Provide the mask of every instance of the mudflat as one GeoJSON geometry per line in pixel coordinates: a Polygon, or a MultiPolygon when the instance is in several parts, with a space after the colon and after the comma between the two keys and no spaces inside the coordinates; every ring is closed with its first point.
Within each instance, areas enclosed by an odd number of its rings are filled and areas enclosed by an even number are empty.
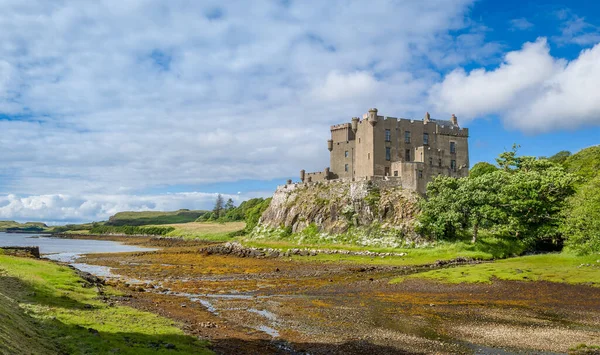
{"type": "Polygon", "coordinates": [[[416,278],[393,284],[389,281],[404,274],[419,272],[420,268],[392,266],[370,266],[353,263],[316,261],[309,256],[298,258],[248,258],[206,253],[204,242],[141,238],[134,238],[128,242],[162,248],[158,251],[146,252],[87,255],[81,262],[110,267],[114,275],[107,282],[124,291],[125,297],[116,297],[112,301],[159,314],[183,323],[185,332],[210,340],[215,352],[225,354],[417,354],[425,353],[448,354],[563,354],[580,344],[598,345],[600,337],[600,287],[547,282],[495,281],[490,284],[450,284],[416,278]]]}

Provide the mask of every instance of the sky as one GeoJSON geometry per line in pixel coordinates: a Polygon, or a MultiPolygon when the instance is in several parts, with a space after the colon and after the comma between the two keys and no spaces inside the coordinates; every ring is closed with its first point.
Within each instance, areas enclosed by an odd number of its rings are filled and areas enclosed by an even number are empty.
{"type": "Polygon", "coordinates": [[[493,161],[497,155],[517,142],[523,155],[549,156],[561,150],[577,151],[600,142],[600,3],[594,1],[386,0],[359,1],[261,0],[246,1],[154,0],[0,0],[0,220],[35,221],[57,224],[104,220],[121,210],[211,209],[218,192],[238,203],[251,197],[267,197],[288,178],[298,180],[299,170],[320,171],[328,165],[329,125],[346,122],[376,106],[381,115],[421,119],[428,110],[433,118],[447,119],[455,113],[461,126],[470,128],[470,162],[493,161]]]}

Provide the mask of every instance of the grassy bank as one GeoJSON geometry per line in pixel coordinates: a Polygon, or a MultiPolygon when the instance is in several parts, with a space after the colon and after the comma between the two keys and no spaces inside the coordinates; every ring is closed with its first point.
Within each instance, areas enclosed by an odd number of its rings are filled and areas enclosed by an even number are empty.
{"type": "Polygon", "coordinates": [[[577,284],[587,284],[600,287],[600,255],[579,256],[564,252],[559,253],[525,256],[507,259],[484,264],[463,266],[445,269],[440,269],[399,278],[391,282],[400,282],[409,278],[430,279],[450,283],[476,282],[491,283],[495,279],[521,281],[544,281],[577,284]]]}
{"type": "Polygon", "coordinates": [[[214,241],[225,241],[232,240],[230,233],[242,230],[245,226],[245,222],[228,222],[224,223],[208,222],[193,222],[191,223],[171,224],[162,226],[165,227],[171,227],[175,229],[167,234],[167,236],[172,236],[183,237],[189,239],[198,239],[214,241]]]}
{"type": "Polygon", "coordinates": [[[110,288],[103,291],[80,278],[72,269],[46,261],[0,255],[0,353],[5,354],[23,353],[67,354],[107,354],[111,353],[130,354],[210,354],[206,347],[206,343],[186,335],[169,320],[150,313],[139,311],[129,307],[108,304],[100,300],[102,292],[110,293],[110,288]]]}

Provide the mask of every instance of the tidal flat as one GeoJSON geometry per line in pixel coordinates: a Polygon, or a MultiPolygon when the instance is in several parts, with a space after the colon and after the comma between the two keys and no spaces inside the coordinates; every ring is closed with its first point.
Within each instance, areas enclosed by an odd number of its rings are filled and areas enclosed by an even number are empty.
{"type": "Polygon", "coordinates": [[[241,258],[236,256],[207,253],[205,247],[214,243],[168,239],[133,238],[130,243],[160,249],[150,252],[103,254],[89,254],[77,262],[109,267],[112,273],[106,277],[107,283],[124,295],[114,296],[111,302],[158,314],[180,324],[185,333],[209,340],[211,349],[222,354],[545,354],[576,354],[575,348],[584,343],[591,346],[600,344],[600,288],[594,285],[539,281],[521,281],[493,279],[489,282],[463,283],[455,284],[417,276],[425,269],[408,265],[368,265],[357,262],[340,262],[324,261],[316,257],[241,258]]]}

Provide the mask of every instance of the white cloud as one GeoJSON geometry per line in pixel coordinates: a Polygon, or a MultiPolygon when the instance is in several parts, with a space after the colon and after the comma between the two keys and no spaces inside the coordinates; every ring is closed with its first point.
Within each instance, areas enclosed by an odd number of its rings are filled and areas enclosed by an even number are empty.
{"type": "MultiPolygon", "coordinates": [[[[60,194],[27,196],[5,195],[0,195],[0,220],[5,219],[17,220],[22,222],[34,220],[54,224],[75,223],[79,222],[104,220],[118,212],[125,211],[170,211],[184,208],[196,210],[201,209],[207,210],[211,209],[216,199],[217,193],[207,193],[188,192],[180,193],[153,195],[89,195],[81,197],[60,194]]],[[[249,198],[266,196],[269,192],[250,192],[242,194],[223,194],[224,199],[231,198],[237,205],[242,201],[249,198]]]]}
{"type": "Polygon", "coordinates": [[[552,38],[560,45],[570,44],[574,44],[582,46],[594,45],[600,42],[600,27],[594,25],[585,21],[585,18],[575,15],[567,8],[557,12],[557,17],[564,21],[561,26],[561,35],[552,38]]]}
{"type": "Polygon", "coordinates": [[[581,52],[579,57],[569,62],[550,55],[547,42],[543,37],[532,43],[526,43],[521,50],[506,53],[504,62],[494,70],[477,69],[467,73],[461,69],[455,70],[447,75],[442,82],[434,86],[430,92],[430,101],[440,110],[461,112],[464,119],[468,120],[491,114],[499,115],[508,126],[530,132],[544,132],[559,129],[573,129],[586,125],[600,125],[600,104],[596,88],[600,78],[600,44],[581,52]]]}
{"type": "Polygon", "coordinates": [[[325,101],[336,101],[348,99],[358,98],[366,96],[375,96],[379,94],[378,86],[378,82],[370,73],[364,72],[355,72],[344,74],[332,70],[327,76],[322,85],[318,86],[313,89],[313,94],[317,99],[321,99],[325,101]]]}
{"type": "Polygon", "coordinates": [[[420,116],[426,111],[427,89],[440,78],[435,69],[485,60],[497,52],[497,45],[485,43],[484,31],[466,18],[473,0],[449,1],[440,0],[401,2],[294,1],[160,2],[141,0],[55,1],[35,0],[27,1],[9,0],[0,2],[0,166],[0,193],[21,196],[62,195],[66,196],[133,195],[145,190],[228,181],[281,179],[298,174],[299,169],[322,170],[329,160],[324,143],[328,135],[327,126],[364,113],[369,107],[378,107],[384,115],[420,116]],[[462,38],[454,39],[449,33],[460,29],[462,38]]]}
{"type": "Polygon", "coordinates": [[[534,24],[529,21],[525,18],[517,18],[509,21],[510,29],[512,31],[521,30],[526,30],[530,29],[534,27],[534,24]]]}

